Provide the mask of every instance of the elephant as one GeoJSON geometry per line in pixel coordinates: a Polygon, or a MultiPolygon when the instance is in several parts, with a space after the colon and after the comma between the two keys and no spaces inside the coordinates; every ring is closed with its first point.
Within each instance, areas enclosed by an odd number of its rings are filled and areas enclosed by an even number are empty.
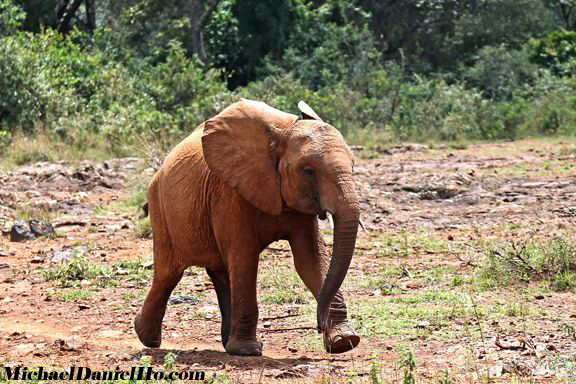
{"type": "Polygon", "coordinates": [[[293,255],[296,271],[317,301],[317,328],[323,335],[324,348],[330,353],[341,353],[356,348],[361,338],[348,321],[346,304],[340,290],[353,256],[359,222],[359,204],[352,175],[354,157],[339,131],[325,122],[303,101],[297,103],[303,118],[276,109],[262,102],[240,99],[200,125],[186,138],[171,150],[149,184],[147,205],[153,236],[154,274],[152,284],[142,307],[134,322],[135,332],[146,347],[157,348],[161,342],[161,327],[170,294],[181,279],[186,268],[196,266],[205,268],[214,286],[221,314],[221,340],[226,352],[231,355],[258,356],[262,355],[262,344],[257,337],[258,306],[256,289],[259,254],[271,243],[278,240],[288,240],[293,255]],[[330,257],[320,231],[318,219],[326,219],[328,212],[332,215],[334,226],[333,252],[330,257]]]}

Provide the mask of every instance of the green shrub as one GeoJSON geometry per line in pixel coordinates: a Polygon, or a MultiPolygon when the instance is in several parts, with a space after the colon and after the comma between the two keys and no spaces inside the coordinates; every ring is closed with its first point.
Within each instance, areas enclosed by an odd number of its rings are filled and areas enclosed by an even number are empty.
{"type": "Polygon", "coordinates": [[[551,69],[555,75],[564,76],[569,76],[576,75],[576,31],[567,31],[563,29],[551,32],[539,39],[530,39],[527,46],[530,52],[532,61],[543,67],[551,69]]]}
{"type": "Polygon", "coordinates": [[[474,65],[465,69],[464,74],[464,78],[468,84],[481,90],[484,96],[489,99],[502,100],[509,100],[522,92],[523,88],[528,87],[535,81],[537,74],[537,66],[530,62],[528,55],[524,50],[513,50],[503,45],[500,46],[486,46],[479,51],[474,65]]]}
{"type": "Polygon", "coordinates": [[[508,285],[520,282],[527,283],[531,281],[538,281],[543,280],[549,282],[554,289],[560,291],[573,291],[576,287],[576,243],[561,238],[557,238],[545,243],[526,242],[521,244],[513,243],[492,247],[487,250],[486,258],[481,270],[484,277],[500,285],[508,285]]]}
{"type": "Polygon", "coordinates": [[[8,35],[14,32],[21,24],[25,17],[25,14],[20,8],[13,4],[11,0],[0,0],[0,37],[8,35]]]}

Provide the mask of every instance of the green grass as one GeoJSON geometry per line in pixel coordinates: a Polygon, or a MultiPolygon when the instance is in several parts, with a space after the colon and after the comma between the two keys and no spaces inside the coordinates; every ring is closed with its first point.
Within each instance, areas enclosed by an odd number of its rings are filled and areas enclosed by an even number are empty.
{"type": "Polygon", "coordinates": [[[398,232],[387,231],[374,238],[368,245],[377,256],[388,257],[395,257],[399,256],[408,257],[413,255],[415,251],[421,254],[426,252],[435,253],[450,252],[454,244],[449,244],[447,240],[439,238],[436,234],[427,229],[421,229],[413,231],[402,230],[398,232]]]}
{"type": "Polygon", "coordinates": [[[508,165],[504,167],[493,168],[487,171],[493,173],[495,172],[501,175],[533,177],[542,176],[554,177],[555,176],[566,176],[576,172],[576,166],[573,164],[566,164],[568,163],[554,160],[550,160],[542,163],[515,165],[508,165]]]}
{"type": "Polygon", "coordinates": [[[289,265],[282,261],[271,258],[261,262],[260,267],[261,272],[258,277],[258,296],[259,302],[267,304],[297,304],[316,303],[312,295],[308,289],[307,289],[297,273],[293,265],[289,265]]]}
{"type": "Polygon", "coordinates": [[[373,297],[359,301],[349,302],[348,304],[351,317],[363,336],[376,340],[380,340],[387,337],[397,335],[410,338],[426,337],[444,338],[452,332],[451,327],[453,319],[465,316],[467,312],[467,303],[456,294],[424,292],[426,293],[403,297],[373,297]]]}
{"type": "Polygon", "coordinates": [[[24,203],[17,206],[14,216],[17,220],[22,220],[27,221],[31,220],[52,221],[57,215],[47,207],[43,206],[32,207],[29,203],[24,203]]]}
{"type": "Polygon", "coordinates": [[[152,274],[152,270],[144,268],[143,263],[141,259],[121,261],[110,266],[106,266],[90,264],[84,256],[77,256],[67,263],[40,271],[46,281],[52,281],[57,282],[60,287],[77,287],[81,285],[82,280],[88,280],[93,285],[97,287],[116,287],[123,281],[133,284],[144,285],[148,283],[152,274]]]}
{"type": "Polygon", "coordinates": [[[82,138],[77,138],[72,145],[62,140],[57,140],[52,136],[40,130],[33,136],[17,134],[11,137],[8,144],[0,152],[0,169],[8,170],[21,165],[38,162],[52,162],[62,160],[88,160],[101,161],[128,154],[116,151],[112,151],[102,136],[86,132],[81,132],[82,138]]]}
{"type": "Polygon", "coordinates": [[[573,239],[556,238],[546,241],[526,240],[522,242],[509,242],[488,246],[486,250],[486,256],[479,275],[486,286],[508,286],[520,283],[538,282],[543,281],[548,283],[555,291],[576,291],[576,244],[573,239]]]}
{"type": "Polygon", "coordinates": [[[84,300],[89,299],[93,296],[93,292],[92,292],[85,290],[70,290],[72,291],[59,292],[54,295],[56,299],[60,301],[69,302],[79,300],[84,300]]]}
{"type": "Polygon", "coordinates": [[[136,226],[136,233],[137,237],[142,238],[151,238],[152,234],[152,230],[149,216],[145,218],[137,221],[136,226]]]}
{"type": "Polygon", "coordinates": [[[131,195],[119,201],[113,203],[98,207],[94,210],[96,214],[103,215],[127,215],[134,224],[134,233],[137,238],[151,238],[152,230],[149,216],[142,218],[144,212],[142,208],[147,201],[147,190],[148,180],[140,180],[132,183],[129,187],[133,192],[131,195]]]}
{"type": "Polygon", "coordinates": [[[560,148],[557,153],[558,155],[563,157],[566,156],[572,156],[576,155],[576,145],[574,144],[570,145],[566,145],[560,148]]]}
{"type": "Polygon", "coordinates": [[[129,196],[115,203],[113,203],[109,206],[109,210],[114,212],[135,214],[137,213],[138,215],[143,214],[142,207],[147,200],[146,184],[140,183],[138,185],[133,187],[137,190],[129,196]]]}

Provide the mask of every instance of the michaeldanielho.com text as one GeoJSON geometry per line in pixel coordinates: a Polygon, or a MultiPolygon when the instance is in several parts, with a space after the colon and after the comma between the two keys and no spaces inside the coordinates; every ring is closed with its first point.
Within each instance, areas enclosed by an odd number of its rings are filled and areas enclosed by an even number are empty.
{"type": "Polygon", "coordinates": [[[86,367],[72,367],[67,370],[60,371],[54,370],[46,370],[42,367],[35,368],[31,370],[26,367],[4,367],[6,374],[8,380],[87,380],[196,380],[200,381],[205,380],[205,371],[172,371],[168,372],[162,371],[154,371],[152,367],[133,367],[128,371],[124,371],[117,367],[112,371],[93,370],[86,367]]]}

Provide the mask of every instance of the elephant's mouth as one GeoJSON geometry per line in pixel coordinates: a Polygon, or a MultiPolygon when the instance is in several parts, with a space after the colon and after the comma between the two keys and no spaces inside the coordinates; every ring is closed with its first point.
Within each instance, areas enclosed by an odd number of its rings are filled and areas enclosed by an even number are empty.
{"type": "Polygon", "coordinates": [[[321,220],[326,220],[327,218],[327,213],[324,209],[323,212],[322,210],[318,216],[321,220]]]}

